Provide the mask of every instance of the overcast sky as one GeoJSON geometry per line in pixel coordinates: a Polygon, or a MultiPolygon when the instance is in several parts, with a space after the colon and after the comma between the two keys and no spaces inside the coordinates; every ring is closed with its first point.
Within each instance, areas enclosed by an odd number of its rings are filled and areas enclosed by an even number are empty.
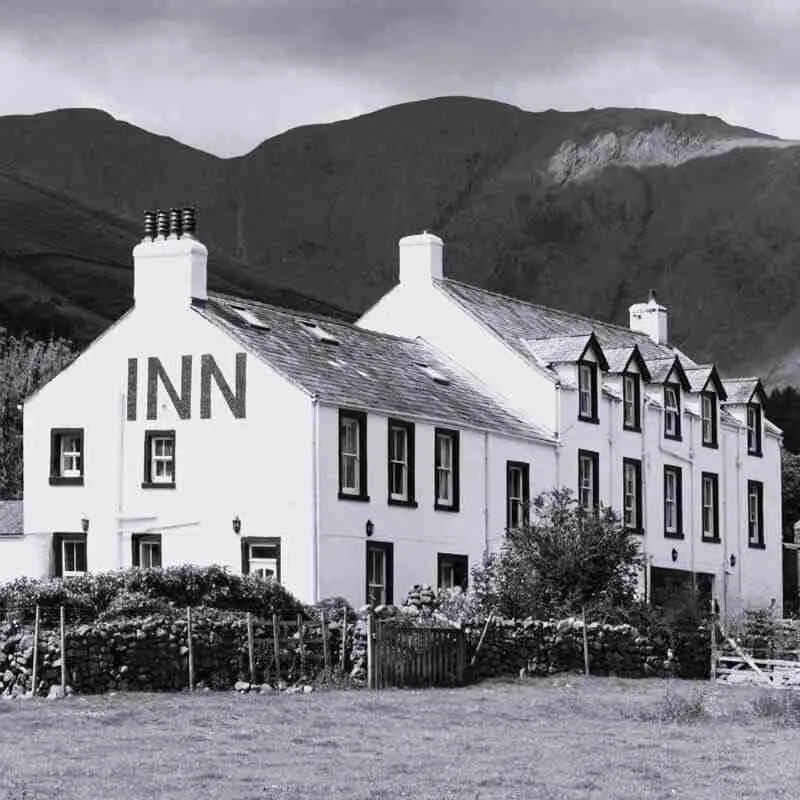
{"type": "Polygon", "coordinates": [[[800,8],[798,0],[443,0],[118,0],[0,0],[0,116],[76,106],[101,108],[126,121],[220,155],[241,155],[264,139],[297,125],[337,120],[403,101],[450,94],[495,98],[532,110],[619,106],[642,106],[718,115],[733,123],[792,139],[800,139],[800,8]]]}

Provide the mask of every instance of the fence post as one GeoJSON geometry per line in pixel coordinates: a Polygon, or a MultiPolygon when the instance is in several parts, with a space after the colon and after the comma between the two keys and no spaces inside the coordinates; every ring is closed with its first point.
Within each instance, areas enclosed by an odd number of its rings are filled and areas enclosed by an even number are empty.
{"type": "Polygon", "coordinates": [[[188,659],[189,691],[194,691],[195,682],[194,667],[194,659],[192,635],[192,622],[191,607],[187,607],[187,637],[188,659]]]}
{"type": "Polygon", "coordinates": [[[304,626],[302,614],[298,612],[296,618],[298,629],[299,652],[300,658],[300,673],[303,678],[306,674],[304,639],[304,626]]]}
{"type": "Polygon", "coordinates": [[[342,619],[340,661],[340,670],[343,676],[346,666],[346,654],[347,632],[347,627],[348,623],[347,616],[347,608],[346,605],[343,609],[342,619]]]}
{"type": "Polygon", "coordinates": [[[40,621],[40,608],[38,602],[35,607],[34,635],[33,648],[32,682],[31,692],[32,696],[36,695],[38,676],[38,648],[40,621]]]}
{"type": "Polygon", "coordinates": [[[478,654],[481,649],[490,624],[493,618],[493,611],[487,618],[477,645],[470,661],[470,667],[474,666],[476,662],[478,654]]]}
{"type": "Polygon", "coordinates": [[[375,683],[375,657],[373,637],[374,620],[371,608],[367,613],[367,680],[368,688],[372,689],[376,688],[375,683]]]}
{"type": "Polygon", "coordinates": [[[716,628],[717,624],[715,616],[713,614],[711,618],[710,639],[710,679],[713,683],[716,679],[717,659],[717,633],[716,628]]]}
{"type": "Polygon", "coordinates": [[[328,634],[324,608],[320,612],[323,653],[323,657],[324,673],[327,680],[329,669],[329,649],[328,634]]]}
{"type": "Polygon", "coordinates": [[[61,684],[62,694],[66,694],[66,654],[65,619],[65,605],[60,605],[60,639],[61,661],[61,684]]]}
{"type": "Polygon", "coordinates": [[[280,632],[278,616],[275,612],[272,616],[273,631],[274,659],[276,674],[276,682],[280,680],[281,676],[280,667],[280,632]]]}
{"type": "Polygon", "coordinates": [[[250,684],[255,683],[255,668],[254,645],[254,635],[252,613],[248,611],[247,614],[247,626],[248,648],[250,684]]]}

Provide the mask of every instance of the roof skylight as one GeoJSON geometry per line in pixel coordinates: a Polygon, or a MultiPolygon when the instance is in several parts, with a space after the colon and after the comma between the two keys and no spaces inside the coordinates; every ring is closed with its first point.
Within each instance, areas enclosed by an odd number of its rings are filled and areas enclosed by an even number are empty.
{"type": "Polygon", "coordinates": [[[270,330],[270,326],[249,309],[241,306],[231,305],[230,307],[244,322],[250,326],[266,330],[270,330]]]}
{"type": "Polygon", "coordinates": [[[430,377],[433,381],[442,385],[449,385],[452,381],[437,369],[425,363],[418,363],[417,366],[430,377]]]}
{"type": "Polygon", "coordinates": [[[313,321],[303,321],[302,323],[318,341],[325,343],[338,345],[340,342],[338,338],[323,328],[313,321]]]}

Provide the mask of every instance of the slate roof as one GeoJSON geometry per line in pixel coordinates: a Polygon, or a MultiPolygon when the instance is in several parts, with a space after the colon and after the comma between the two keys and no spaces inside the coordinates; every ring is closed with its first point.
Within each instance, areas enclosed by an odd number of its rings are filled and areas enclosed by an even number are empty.
{"type": "Polygon", "coordinates": [[[648,360],[647,363],[651,373],[651,379],[653,383],[663,383],[666,379],[671,371],[675,363],[675,355],[670,356],[672,357],[655,360],[648,360]]]}
{"type": "Polygon", "coordinates": [[[727,404],[745,404],[749,402],[752,397],[754,392],[759,391],[763,394],[759,378],[741,378],[737,379],[723,380],[723,384],[728,395],[727,400],[727,404]]]}
{"type": "Polygon", "coordinates": [[[366,330],[344,322],[221,294],[209,293],[208,301],[193,304],[196,311],[242,344],[247,350],[314,397],[334,405],[375,411],[408,418],[421,418],[448,424],[518,436],[554,441],[545,430],[518,418],[479,380],[421,339],[411,340],[366,330]],[[264,328],[251,325],[236,311],[236,307],[264,323],[264,328]],[[318,339],[320,330],[337,339],[337,343],[327,343],[318,339]],[[426,365],[448,382],[442,384],[420,365],[426,365]]]}
{"type": "Polygon", "coordinates": [[[699,392],[703,390],[707,383],[711,375],[713,368],[710,364],[696,367],[689,367],[684,370],[686,374],[693,392],[699,392]]]}
{"type": "Polygon", "coordinates": [[[542,339],[524,340],[525,347],[544,365],[556,363],[574,362],[580,359],[583,354],[589,340],[589,334],[582,334],[577,336],[561,337],[554,337],[542,339]]]}
{"type": "Polygon", "coordinates": [[[23,532],[23,501],[19,500],[12,500],[8,501],[0,501],[0,536],[11,535],[21,535],[23,532]]]}

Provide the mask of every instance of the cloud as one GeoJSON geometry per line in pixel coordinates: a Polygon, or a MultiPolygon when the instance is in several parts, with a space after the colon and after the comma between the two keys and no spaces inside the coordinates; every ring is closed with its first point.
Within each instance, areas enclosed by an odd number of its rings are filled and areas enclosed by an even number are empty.
{"type": "Polygon", "coordinates": [[[0,20],[0,48],[4,78],[0,85],[0,114],[100,101],[106,109],[133,122],[223,154],[242,153],[267,136],[294,125],[354,115],[395,102],[452,93],[496,97],[531,109],[621,105],[672,105],[676,109],[728,114],[733,122],[773,130],[800,139],[800,114],[796,100],[800,83],[800,63],[795,55],[800,9],[792,0],[754,5],[747,0],[547,0],[530,3],[508,0],[237,0],[151,0],[114,4],[99,0],[42,3],[4,0],[0,20]],[[766,105],[775,99],[781,110],[766,105]]]}

